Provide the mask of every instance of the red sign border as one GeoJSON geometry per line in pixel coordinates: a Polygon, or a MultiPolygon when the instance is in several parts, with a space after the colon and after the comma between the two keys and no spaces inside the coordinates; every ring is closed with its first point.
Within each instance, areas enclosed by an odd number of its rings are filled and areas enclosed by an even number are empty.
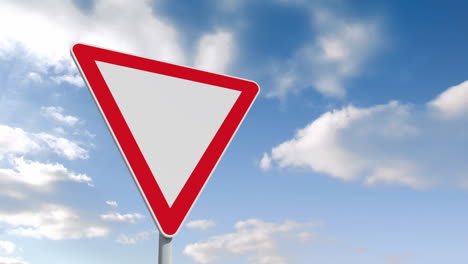
{"type": "Polygon", "coordinates": [[[154,60],[82,44],[75,44],[72,48],[72,55],[111,132],[132,175],[161,233],[167,237],[172,237],[176,234],[191,209],[244,118],[260,90],[259,86],[255,82],[223,75],[211,73],[195,69],[154,60]],[[99,61],[187,80],[235,90],[241,93],[200,160],[171,207],[167,203],[160,188],[155,179],[122,114],[95,62],[99,61]]]}

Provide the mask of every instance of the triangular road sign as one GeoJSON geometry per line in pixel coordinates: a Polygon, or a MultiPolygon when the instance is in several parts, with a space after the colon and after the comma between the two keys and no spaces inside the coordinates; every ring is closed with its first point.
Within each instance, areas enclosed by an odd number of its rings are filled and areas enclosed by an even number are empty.
{"type": "Polygon", "coordinates": [[[162,234],[168,237],[175,235],[194,203],[249,109],[259,91],[258,85],[251,81],[211,73],[90,46],[76,43],[72,49],[72,54],[133,176],[138,187],[162,234]]]}

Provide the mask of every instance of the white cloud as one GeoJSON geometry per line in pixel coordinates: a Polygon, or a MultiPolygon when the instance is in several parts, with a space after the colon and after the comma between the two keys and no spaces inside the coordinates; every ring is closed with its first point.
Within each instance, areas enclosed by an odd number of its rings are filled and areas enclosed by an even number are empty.
{"type": "Polygon", "coordinates": [[[92,179],[88,176],[84,174],[80,174],[70,171],[61,164],[57,163],[44,163],[27,160],[21,157],[10,160],[12,167],[14,168],[10,169],[0,168],[0,182],[7,183],[19,183],[34,187],[38,190],[45,191],[49,191],[54,182],[63,181],[70,181],[82,183],[86,183],[92,187],[92,179]]]}
{"type": "Polygon", "coordinates": [[[2,155],[7,153],[12,154],[23,154],[38,150],[40,148],[39,144],[35,142],[27,132],[20,128],[15,128],[3,125],[0,124],[0,160],[2,155]]]}
{"type": "Polygon", "coordinates": [[[17,249],[15,244],[13,242],[9,241],[1,241],[0,239],[0,253],[7,254],[5,255],[10,255],[14,253],[17,249]]]}
{"type": "Polygon", "coordinates": [[[263,255],[257,255],[250,258],[250,260],[252,263],[261,264],[279,264],[290,263],[289,259],[283,256],[279,255],[265,255],[261,254],[263,255]]]}
{"type": "Polygon", "coordinates": [[[0,159],[4,154],[22,155],[45,150],[51,150],[57,154],[70,160],[81,159],[85,159],[89,158],[88,150],[81,147],[76,143],[68,139],[62,137],[58,137],[45,133],[38,133],[36,134],[27,132],[20,128],[16,128],[0,124],[0,159]]]}
{"type": "Polygon", "coordinates": [[[46,143],[49,148],[57,154],[66,158],[70,160],[81,159],[88,159],[89,155],[88,150],[81,147],[76,143],[65,138],[61,137],[57,137],[50,134],[44,133],[35,134],[36,137],[46,143]]]}
{"type": "Polygon", "coordinates": [[[369,185],[375,185],[379,183],[393,184],[410,186],[416,188],[424,188],[427,184],[424,179],[418,178],[413,175],[418,175],[418,172],[414,165],[409,162],[402,161],[394,167],[379,167],[375,168],[375,172],[371,176],[366,179],[365,183],[369,185]]]}
{"type": "Polygon", "coordinates": [[[298,238],[300,242],[307,242],[311,241],[315,238],[314,234],[310,233],[312,232],[306,231],[302,231],[297,234],[297,238],[298,238]]]}
{"type": "Polygon", "coordinates": [[[316,36],[314,40],[304,45],[294,53],[288,61],[284,62],[279,66],[275,75],[278,76],[274,81],[275,88],[268,95],[284,98],[290,92],[296,93],[302,89],[312,87],[324,95],[334,97],[344,97],[346,94],[345,81],[350,78],[360,74],[365,63],[375,52],[379,44],[379,40],[382,31],[379,25],[376,21],[368,19],[354,19],[342,17],[323,9],[319,9],[305,5],[309,8],[317,31],[316,36]]]}
{"type": "Polygon", "coordinates": [[[274,223],[256,219],[250,219],[245,221],[240,221],[235,224],[235,232],[212,237],[203,242],[199,242],[187,245],[184,250],[184,254],[188,256],[194,261],[202,264],[217,263],[221,261],[235,256],[240,257],[246,257],[251,263],[260,264],[278,264],[289,263],[288,258],[279,254],[279,243],[278,236],[287,237],[291,234],[290,239],[297,241],[297,234],[317,224],[311,223],[303,223],[291,221],[286,221],[282,223],[274,223]]]}
{"type": "Polygon", "coordinates": [[[72,181],[80,183],[87,183],[88,186],[93,187],[94,187],[94,184],[92,182],[92,178],[84,174],[69,173],[68,176],[68,178],[72,181]]]}
{"type": "Polygon", "coordinates": [[[259,163],[260,168],[264,170],[266,170],[270,168],[271,164],[272,161],[270,155],[269,157],[268,153],[264,153],[264,154],[262,158],[259,163]]]}
{"type": "Polygon", "coordinates": [[[118,207],[118,203],[115,201],[106,201],[105,203],[110,206],[114,208],[118,207]]]}
{"type": "Polygon", "coordinates": [[[459,120],[442,120],[434,117],[433,113],[426,108],[393,101],[387,104],[361,108],[353,106],[349,106],[336,110],[326,112],[305,127],[299,130],[293,138],[282,143],[273,148],[269,154],[264,155],[260,163],[260,168],[265,169],[275,165],[281,168],[297,168],[314,171],[332,177],[347,181],[358,181],[368,186],[373,186],[381,184],[407,186],[418,189],[422,189],[438,186],[455,186],[459,188],[466,188],[466,179],[468,171],[468,166],[462,157],[466,156],[466,150],[463,146],[468,145],[468,135],[462,131],[468,129],[466,122],[459,120]]]}
{"type": "Polygon", "coordinates": [[[368,108],[359,108],[351,106],[325,113],[304,128],[298,131],[293,139],[287,141],[273,148],[268,158],[273,160],[281,167],[298,167],[308,169],[347,181],[354,180],[361,180],[368,185],[374,185],[380,182],[405,185],[417,188],[422,188],[429,184],[418,176],[418,172],[410,162],[398,157],[385,156],[381,157],[367,153],[362,153],[357,150],[349,148],[344,140],[343,134],[347,133],[351,130],[355,130],[359,137],[371,140],[375,137],[380,138],[397,138],[403,136],[412,136],[417,133],[417,129],[409,124],[409,108],[394,101],[384,105],[380,105],[368,108]]]}
{"type": "Polygon", "coordinates": [[[42,76],[35,72],[29,72],[26,76],[26,80],[27,80],[39,83],[43,82],[42,76]]]}
{"type": "Polygon", "coordinates": [[[24,199],[28,197],[26,193],[23,191],[19,191],[10,189],[8,190],[2,190],[2,192],[0,192],[0,195],[6,197],[16,200],[20,200],[24,199]]]}
{"type": "Polygon", "coordinates": [[[38,239],[47,239],[56,240],[73,239],[102,237],[107,235],[111,231],[106,227],[87,223],[72,209],[61,205],[51,204],[47,204],[31,210],[15,212],[0,211],[0,222],[9,226],[6,232],[11,235],[30,237],[38,239]]]}
{"type": "Polygon", "coordinates": [[[186,225],[187,228],[192,229],[206,230],[215,226],[215,222],[211,220],[201,219],[197,220],[195,220],[189,221],[186,225]]]}
{"type": "Polygon", "coordinates": [[[121,222],[125,222],[133,224],[137,222],[136,221],[144,219],[144,216],[141,214],[137,213],[125,214],[121,214],[117,212],[110,212],[112,213],[104,214],[100,215],[100,218],[105,221],[121,222]]]}
{"type": "Polygon", "coordinates": [[[91,11],[86,12],[78,8],[72,0],[48,0],[39,2],[35,1],[21,1],[7,0],[0,3],[0,56],[21,55],[31,63],[35,69],[49,74],[49,78],[56,82],[67,82],[77,85],[83,85],[71,60],[69,52],[72,45],[77,42],[81,42],[101,46],[175,63],[185,63],[185,57],[181,47],[177,30],[163,18],[156,16],[152,10],[150,1],[144,0],[133,1],[131,6],[124,1],[98,0],[91,11]],[[56,11],[60,9],[60,16],[56,11]]]}
{"type": "Polygon", "coordinates": [[[71,73],[69,74],[68,74],[56,76],[51,77],[51,80],[58,84],[67,83],[79,87],[84,86],[84,82],[82,77],[80,74],[76,73],[71,73]]]}
{"type": "Polygon", "coordinates": [[[52,106],[44,107],[45,106],[41,107],[41,111],[44,115],[67,125],[72,126],[78,123],[79,119],[77,117],[69,115],[63,115],[64,109],[61,107],[52,106]]]}
{"type": "Polygon", "coordinates": [[[203,70],[215,72],[220,73],[226,73],[227,69],[233,58],[234,54],[234,48],[233,34],[229,32],[225,31],[217,31],[216,33],[210,34],[206,34],[202,36],[198,43],[197,51],[195,59],[195,67],[203,70]]]}
{"type": "Polygon", "coordinates": [[[28,262],[26,262],[20,259],[16,258],[4,257],[0,256],[0,263],[3,264],[28,264],[28,262]]]}
{"type": "Polygon", "coordinates": [[[83,11],[71,0],[47,0],[40,3],[31,0],[27,1],[6,0],[0,3],[0,57],[12,57],[21,58],[27,61],[28,71],[25,75],[25,80],[43,82],[47,80],[59,84],[66,83],[77,86],[85,86],[82,79],[70,57],[70,49],[72,45],[79,42],[111,49],[178,64],[187,65],[191,64],[206,70],[221,73],[225,73],[234,56],[235,42],[232,31],[224,30],[203,34],[197,43],[195,56],[184,53],[182,36],[174,25],[165,17],[159,16],[153,8],[150,0],[135,0],[130,7],[125,1],[97,0],[90,11],[83,11]],[[56,10],[60,10],[61,16],[56,16],[56,10]],[[115,16],[108,14],[120,14],[115,16]]]}
{"type": "Polygon", "coordinates": [[[436,110],[439,115],[445,118],[455,118],[460,117],[468,113],[468,81],[465,81],[449,88],[442,93],[436,98],[428,103],[428,106],[433,109],[436,110]]]}
{"type": "MultiPolygon", "coordinates": [[[[273,149],[269,158],[276,161],[280,167],[300,167],[312,169],[318,172],[326,173],[332,176],[345,180],[350,180],[356,177],[358,173],[368,164],[364,159],[352,153],[340,145],[338,137],[340,132],[354,122],[387,107],[387,106],[380,106],[375,108],[363,109],[349,106],[340,110],[336,110],[324,114],[304,128],[298,131],[294,138],[281,144],[273,149]]],[[[394,104],[388,106],[394,108],[399,106],[394,104]]]]}
{"type": "Polygon", "coordinates": [[[359,108],[351,106],[325,113],[304,128],[298,131],[295,137],[273,148],[268,158],[273,160],[281,167],[298,167],[308,169],[347,181],[363,178],[364,182],[371,185],[381,182],[407,185],[417,188],[422,188],[426,184],[416,176],[415,170],[410,170],[408,162],[399,161],[395,158],[379,159],[375,156],[361,154],[346,147],[342,135],[352,129],[361,130],[361,136],[366,138],[370,134],[379,135],[385,137],[392,137],[399,136],[403,133],[410,135],[418,131],[405,122],[408,114],[408,108],[394,101],[388,104],[365,108],[359,108]],[[378,125],[371,122],[380,119],[378,125]],[[366,125],[368,121],[372,123],[366,125]]]}
{"type": "Polygon", "coordinates": [[[122,234],[117,237],[116,242],[120,244],[124,244],[131,245],[136,244],[142,241],[146,240],[152,235],[158,232],[158,231],[153,230],[149,230],[147,231],[139,232],[139,233],[132,235],[128,235],[122,234]]]}
{"type": "Polygon", "coordinates": [[[61,127],[55,127],[54,129],[53,127],[53,132],[57,133],[55,134],[59,134],[64,135],[65,134],[65,130],[61,127]]]}

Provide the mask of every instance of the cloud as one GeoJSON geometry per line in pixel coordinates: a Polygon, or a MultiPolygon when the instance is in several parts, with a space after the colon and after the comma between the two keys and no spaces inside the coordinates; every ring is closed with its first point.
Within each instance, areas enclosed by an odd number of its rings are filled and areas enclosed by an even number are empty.
{"type": "Polygon", "coordinates": [[[272,159],[271,158],[268,154],[269,153],[264,153],[263,157],[262,158],[259,163],[260,168],[264,170],[268,170],[271,166],[272,159]]]}
{"type": "Polygon", "coordinates": [[[44,107],[44,105],[41,109],[42,114],[57,121],[67,125],[72,126],[76,124],[79,120],[77,117],[69,115],[65,115],[63,114],[64,110],[62,107],[52,106],[44,107]]]}
{"type": "Polygon", "coordinates": [[[55,82],[68,82],[74,84],[82,85],[81,80],[70,58],[69,50],[76,41],[115,49],[174,63],[180,63],[184,64],[185,58],[177,30],[166,19],[158,17],[152,10],[150,1],[143,0],[133,1],[131,6],[127,5],[125,1],[99,0],[95,2],[93,8],[87,12],[82,10],[71,0],[47,0],[40,3],[33,1],[21,1],[7,0],[0,3],[0,57],[13,54],[23,57],[33,64],[34,68],[46,75],[55,82]],[[60,10],[61,15],[56,15],[56,10],[60,10]],[[120,14],[115,16],[109,14],[120,14]]]}
{"type": "Polygon", "coordinates": [[[122,222],[130,223],[132,224],[136,223],[136,221],[144,219],[144,216],[141,214],[137,213],[125,214],[121,214],[117,212],[110,212],[112,213],[104,214],[100,215],[100,218],[105,221],[122,222]]]}
{"type": "Polygon", "coordinates": [[[26,193],[22,191],[14,190],[11,189],[7,190],[2,190],[2,192],[0,192],[0,196],[3,196],[12,199],[16,200],[20,200],[24,199],[28,197],[26,193]]]}
{"type": "Polygon", "coordinates": [[[110,231],[107,227],[91,224],[83,221],[73,209],[61,205],[53,204],[46,204],[34,209],[26,211],[18,211],[14,212],[0,211],[0,222],[10,226],[6,231],[9,235],[14,235],[42,239],[58,240],[88,238],[102,237],[108,235],[110,231]]]}
{"type": "Polygon", "coordinates": [[[79,87],[84,86],[84,82],[82,76],[74,73],[70,73],[72,74],[67,74],[56,76],[51,77],[50,79],[56,83],[58,84],[67,83],[79,87]]]}
{"type": "Polygon", "coordinates": [[[211,220],[201,219],[199,220],[193,220],[187,223],[186,226],[187,228],[191,229],[206,230],[215,226],[215,222],[211,220]]]}
{"type": "Polygon", "coordinates": [[[43,82],[42,76],[35,72],[29,72],[26,76],[26,80],[28,80],[34,82],[40,83],[43,82]]]}
{"type": "Polygon", "coordinates": [[[118,203],[115,201],[106,201],[105,203],[110,206],[114,208],[118,207],[118,203]]]}
{"type": "Polygon", "coordinates": [[[424,179],[416,176],[418,172],[414,165],[409,162],[400,161],[402,162],[391,167],[376,167],[374,173],[365,180],[365,183],[369,185],[375,185],[381,183],[394,184],[408,186],[418,189],[423,188],[429,185],[430,183],[425,181],[424,179]]]}
{"type": "Polygon", "coordinates": [[[298,131],[293,139],[287,141],[273,148],[267,159],[273,159],[281,168],[290,167],[297,167],[308,169],[347,181],[362,179],[369,184],[374,184],[381,182],[404,184],[417,188],[422,188],[427,184],[410,171],[411,165],[404,161],[397,158],[386,158],[380,159],[353,151],[342,142],[342,134],[351,129],[360,130],[360,126],[353,125],[360,122],[367,127],[362,127],[362,137],[366,137],[370,133],[382,137],[393,137],[402,134],[410,135],[417,133],[417,129],[411,126],[405,122],[409,111],[408,107],[394,101],[388,104],[365,108],[359,108],[351,106],[325,113],[304,128],[298,131]],[[371,122],[375,120],[380,120],[373,128],[371,124],[365,124],[367,120],[371,122]]]}
{"type": "Polygon", "coordinates": [[[274,89],[268,93],[268,96],[275,96],[283,98],[290,93],[296,93],[303,89],[311,87],[327,97],[344,97],[346,93],[345,83],[348,79],[359,75],[366,62],[375,52],[379,46],[379,40],[382,36],[380,24],[372,19],[353,19],[337,15],[327,10],[309,6],[305,3],[305,8],[309,8],[316,30],[316,37],[301,47],[285,62],[281,62],[281,66],[278,66],[275,75],[279,76],[274,80],[274,89]]]}
{"type": "Polygon", "coordinates": [[[25,186],[40,191],[51,192],[54,182],[67,181],[85,183],[89,186],[93,186],[93,182],[92,178],[84,174],[76,173],[69,170],[59,163],[46,163],[34,161],[24,158],[24,156],[41,153],[50,150],[71,160],[79,158],[88,158],[88,152],[69,140],[44,133],[37,134],[29,133],[20,128],[15,128],[4,125],[0,125],[0,161],[6,157],[0,170],[0,182],[9,187],[1,192],[1,195],[17,200],[24,199],[29,195],[22,190],[17,190],[16,187],[21,186],[25,186]]]}
{"type": "Polygon", "coordinates": [[[288,237],[289,234],[296,234],[290,237],[293,241],[297,241],[297,233],[305,231],[306,229],[317,225],[313,223],[303,223],[291,221],[287,221],[280,223],[267,222],[259,219],[251,219],[244,221],[240,221],[235,224],[235,232],[212,237],[205,241],[187,245],[184,250],[184,254],[188,256],[194,261],[202,264],[217,263],[225,259],[233,257],[246,257],[251,263],[260,264],[278,264],[289,263],[288,258],[279,254],[279,236],[288,237]]]}
{"type": "Polygon", "coordinates": [[[339,140],[339,133],[350,126],[352,123],[376,114],[383,111],[388,112],[400,112],[402,106],[395,101],[387,105],[383,105],[365,109],[358,108],[351,106],[325,113],[304,128],[298,131],[294,138],[281,144],[273,149],[270,157],[264,154],[264,159],[273,159],[282,167],[294,166],[312,169],[318,172],[326,173],[332,176],[345,180],[352,180],[368,163],[362,158],[349,151],[340,145],[339,140]],[[340,167],[335,165],[340,163],[340,167]]]}
{"type": "Polygon", "coordinates": [[[0,263],[3,264],[27,264],[29,263],[22,260],[17,258],[13,258],[5,257],[0,256],[0,263]]]}
{"type": "Polygon", "coordinates": [[[465,81],[449,88],[438,96],[438,97],[428,103],[429,107],[436,111],[436,113],[442,117],[447,118],[456,118],[464,116],[468,113],[468,81],[465,81]]]}
{"type": "Polygon", "coordinates": [[[20,128],[16,128],[0,124],[0,159],[4,154],[21,155],[47,150],[51,150],[57,154],[70,160],[81,159],[85,159],[89,158],[88,150],[81,147],[76,143],[68,139],[45,133],[29,133],[20,128]]]}
{"type": "Polygon", "coordinates": [[[84,86],[83,81],[70,57],[70,49],[72,45],[79,42],[98,46],[160,60],[183,65],[193,64],[205,70],[225,73],[233,57],[234,41],[233,34],[227,30],[220,30],[202,35],[196,47],[196,54],[192,56],[185,53],[181,44],[183,39],[175,26],[165,17],[160,17],[153,8],[150,0],[141,0],[133,1],[131,7],[123,1],[99,0],[94,2],[93,8],[89,11],[82,10],[71,0],[47,0],[40,3],[31,0],[27,1],[6,0],[0,3],[0,58],[10,57],[21,58],[28,62],[28,72],[24,72],[26,80],[41,82],[47,80],[59,84],[66,83],[76,86],[84,86]],[[56,10],[60,10],[61,16],[56,16],[56,10]],[[108,14],[120,14],[116,16],[108,14]]]}
{"type": "Polygon", "coordinates": [[[70,160],[81,159],[88,159],[89,155],[88,150],[81,147],[76,143],[65,138],[61,137],[54,136],[50,134],[44,133],[35,134],[36,137],[46,143],[47,145],[53,152],[70,160]]]}
{"type": "Polygon", "coordinates": [[[132,235],[127,235],[123,234],[119,235],[117,239],[116,240],[117,243],[122,244],[133,245],[145,240],[146,240],[152,235],[156,233],[158,233],[158,231],[153,230],[149,230],[147,231],[139,232],[139,233],[132,235]]]}
{"type": "Polygon", "coordinates": [[[438,186],[467,186],[468,167],[462,157],[466,156],[466,150],[461,146],[466,146],[468,142],[468,136],[462,132],[468,130],[468,122],[457,120],[448,121],[435,118],[430,108],[416,106],[392,101],[387,104],[365,107],[356,107],[351,105],[325,113],[297,132],[293,138],[282,143],[273,148],[270,153],[264,155],[260,163],[261,169],[266,169],[276,166],[283,168],[298,168],[323,174],[346,181],[359,181],[366,185],[371,186],[382,184],[407,186],[417,189],[422,189],[438,186]]]}
{"type": "Polygon", "coordinates": [[[203,70],[210,71],[218,73],[226,73],[229,65],[234,55],[234,47],[233,34],[229,32],[225,31],[218,31],[211,34],[206,34],[201,37],[198,43],[197,51],[195,59],[195,67],[203,70]]]}
{"type": "Polygon", "coordinates": [[[3,154],[23,154],[35,151],[41,148],[40,147],[39,144],[31,137],[29,133],[25,132],[22,128],[15,128],[3,125],[0,124],[0,160],[3,154]]]}
{"type": "Polygon", "coordinates": [[[41,191],[50,191],[53,183],[60,181],[69,181],[81,183],[86,183],[90,186],[92,186],[92,179],[88,176],[84,174],[80,174],[70,171],[61,164],[57,163],[43,163],[35,161],[27,160],[21,157],[19,157],[10,161],[13,168],[0,168],[0,182],[5,183],[18,183],[33,187],[41,191]]]}
{"type": "Polygon", "coordinates": [[[13,242],[9,241],[1,241],[0,239],[0,253],[7,254],[5,255],[10,255],[14,253],[15,253],[16,249],[17,249],[15,244],[13,242]]]}
{"type": "Polygon", "coordinates": [[[300,242],[307,242],[311,241],[315,239],[315,235],[312,233],[308,231],[302,231],[297,234],[297,238],[298,238],[300,242]]]}

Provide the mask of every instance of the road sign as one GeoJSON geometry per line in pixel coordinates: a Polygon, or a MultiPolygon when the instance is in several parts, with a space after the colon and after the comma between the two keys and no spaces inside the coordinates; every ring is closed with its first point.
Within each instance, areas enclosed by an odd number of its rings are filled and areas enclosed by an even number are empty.
{"type": "Polygon", "coordinates": [[[161,233],[167,237],[175,235],[194,203],[249,109],[259,91],[258,85],[251,81],[206,72],[194,69],[81,44],[76,44],[72,49],[72,54],[110,130],[161,233]]]}

